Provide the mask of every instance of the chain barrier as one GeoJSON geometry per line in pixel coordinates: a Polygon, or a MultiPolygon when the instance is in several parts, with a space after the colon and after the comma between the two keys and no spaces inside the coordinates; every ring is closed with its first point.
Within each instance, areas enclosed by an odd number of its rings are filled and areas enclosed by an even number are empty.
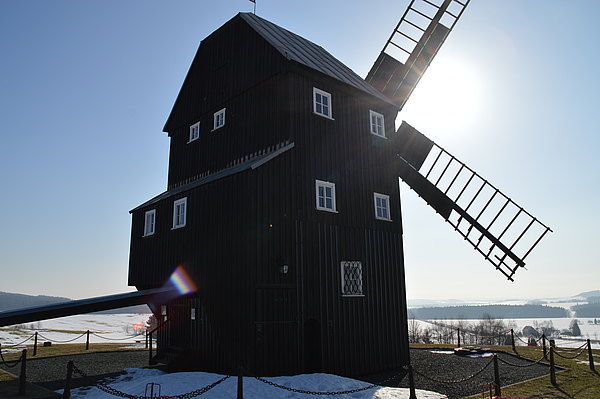
{"type": "Polygon", "coordinates": [[[582,348],[577,348],[582,350],[574,356],[567,356],[561,355],[558,351],[554,350],[554,354],[564,359],[570,360],[574,359],[578,357],[587,350],[587,342],[586,345],[582,348]]]}
{"type": "Polygon", "coordinates": [[[351,390],[337,391],[311,391],[295,388],[285,386],[265,379],[261,377],[252,377],[256,380],[274,387],[285,390],[291,392],[307,394],[312,395],[316,395],[325,396],[336,395],[349,394],[356,393],[383,386],[386,383],[404,374],[398,383],[402,381],[407,374],[406,367],[402,367],[402,371],[383,380],[378,383],[368,385],[363,387],[357,388],[351,390]]]}
{"type": "MultiPolygon", "coordinates": [[[[563,347],[559,349],[562,351],[577,351],[587,347],[587,340],[584,344],[579,347],[575,348],[569,348],[563,347]]],[[[555,347],[555,352],[557,351],[557,347],[555,347]]]]}
{"type": "Polygon", "coordinates": [[[72,339],[68,340],[61,340],[51,339],[39,333],[38,332],[38,336],[43,339],[51,342],[58,343],[67,343],[72,342],[86,335],[86,333],[84,333],[72,339]]]}
{"type": "Polygon", "coordinates": [[[125,340],[127,339],[131,339],[142,335],[146,333],[145,332],[139,333],[135,335],[128,336],[123,338],[115,338],[105,337],[97,333],[91,332],[90,333],[90,334],[102,339],[106,340],[119,341],[125,340]]]}
{"type": "Polygon", "coordinates": [[[23,341],[17,344],[7,345],[2,344],[2,348],[13,348],[19,346],[20,346],[26,342],[32,339],[35,335],[34,333],[33,335],[32,335],[23,341]]]}
{"type": "MultiPolygon", "coordinates": [[[[529,345],[529,342],[524,341],[521,337],[515,334],[515,338],[524,344],[529,345]]],[[[544,338],[541,337],[537,339],[531,337],[532,342],[535,342],[536,345],[540,343],[539,342],[544,338]]]]}
{"type": "Polygon", "coordinates": [[[6,367],[10,368],[14,367],[20,363],[22,359],[22,356],[21,356],[12,364],[5,360],[4,355],[3,357],[2,352],[0,349],[0,358],[2,362],[6,367]]]}
{"type": "Polygon", "coordinates": [[[544,359],[544,356],[542,356],[539,360],[535,361],[536,362],[531,361],[532,363],[525,365],[519,365],[515,364],[503,359],[500,357],[498,357],[498,360],[503,363],[513,367],[524,368],[530,367],[541,363],[544,359]]]}
{"type": "MultiPolygon", "coordinates": [[[[125,393],[100,382],[95,382],[81,370],[73,364],[73,372],[79,375],[85,379],[93,386],[111,395],[129,399],[145,399],[145,395],[134,395],[125,393]]],[[[171,396],[161,396],[155,397],[152,399],[190,399],[194,397],[199,396],[207,392],[231,377],[232,376],[226,375],[220,379],[204,387],[187,393],[171,396]]]]}
{"type": "Polygon", "coordinates": [[[480,370],[469,376],[458,380],[445,381],[436,379],[437,378],[430,377],[419,372],[418,370],[414,369],[414,372],[418,375],[422,377],[431,381],[443,384],[455,384],[462,383],[471,379],[482,373],[485,370],[493,363],[493,359],[491,359],[488,363],[483,366],[480,370]]]}

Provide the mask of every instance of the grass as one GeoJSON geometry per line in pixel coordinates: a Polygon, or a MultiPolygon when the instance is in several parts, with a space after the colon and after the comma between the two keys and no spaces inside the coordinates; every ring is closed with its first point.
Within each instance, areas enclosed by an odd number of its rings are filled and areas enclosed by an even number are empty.
{"type": "MultiPolygon", "coordinates": [[[[147,350],[140,346],[140,344],[126,343],[90,343],[89,350],[85,351],[85,343],[72,343],[70,344],[54,344],[48,347],[44,347],[40,344],[38,344],[37,351],[37,355],[33,357],[33,345],[27,345],[27,359],[32,359],[57,356],[98,352],[130,351],[131,350],[147,350]]],[[[21,351],[9,353],[3,351],[2,354],[5,360],[10,361],[18,359],[21,355],[21,351]]]]}

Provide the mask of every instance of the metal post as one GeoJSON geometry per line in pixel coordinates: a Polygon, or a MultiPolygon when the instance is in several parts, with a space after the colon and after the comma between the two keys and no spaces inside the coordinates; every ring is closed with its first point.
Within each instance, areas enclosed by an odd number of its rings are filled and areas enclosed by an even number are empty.
{"type": "Polygon", "coordinates": [[[552,344],[550,347],[550,375],[551,383],[554,387],[555,386],[557,385],[556,380],[555,368],[554,355],[554,347],[552,344]]]}
{"type": "Polygon", "coordinates": [[[243,368],[241,367],[240,366],[238,370],[237,389],[237,399],[243,399],[243,368]]]}
{"type": "Polygon", "coordinates": [[[65,387],[64,389],[62,398],[65,399],[70,399],[70,393],[71,383],[73,371],[73,361],[69,361],[67,365],[67,373],[65,383],[65,387]]]}
{"type": "Polygon", "coordinates": [[[589,363],[590,371],[595,372],[594,362],[593,358],[593,354],[592,350],[591,343],[590,339],[587,339],[587,344],[589,363]]]}
{"type": "Polygon", "coordinates": [[[512,349],[515,353],[517,352],[516,349],[515,345],[514,330],[512,329],[510,330],[511,334],[511,341],[512,349]]]}
{"type": "Polygon", "coordinates": [[[457,347],[459,347],[459,349],[461,345],[460,336],[460,328],[458,328],[457,331],[457,347]]]}
{"type": "Polygon", "coordinates": [[[35,332],[34,345],[33,352],[33,356],[36,356],[37,354],[38,335],[38,332],[35,332]]]}
{"type": "Polygon", "coordinates": [[[412,365],[408,365],[409,377],[409,384],[410,392],[409,399],[417,399],[415,386],[414,379],[414,374],[412,365]]]}
{"type": "Polygon", "coordinates": [[[148,349],[148,331],[146,331],[145,338],[145,349],[148,349]]]}
{"type": "Polygon", "coordinates": [[[26,393],[26,367],[27,349],[23,349],[22,351],[21,360],[21,371],[19,377],[19,395],[24,396],[26,393]]]}
{"type": "Polygon", "coordinates": [[[90,338],[90,332],[91,331],[87,330],[86,335],[86,346],[85,350],[89,350],[90,338]]]}
{"type": "Polygon", "coordinates": [[[494,374],[494,383],[495,387],[494,388],[495,396],[501,396],[501,391],[500,380],[498,363],[497,354],[493,354],[494,374]]]}
{"type": "Polygon", "coordinates": [[[542,335],[543,351],[543,355],[544,359],[548,360],[547,354],[546,339],[545,334],[542,335]]]}

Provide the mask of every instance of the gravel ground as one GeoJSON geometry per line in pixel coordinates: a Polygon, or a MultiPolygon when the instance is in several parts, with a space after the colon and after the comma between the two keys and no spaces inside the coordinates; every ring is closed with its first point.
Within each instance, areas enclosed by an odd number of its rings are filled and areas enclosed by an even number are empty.
{"type": "MultiPolygon", "coordinates": [[[[481,393],[483,384],[488,384],[494,382],[494,373],[493,362],[486,369],[475,377],[458,383],[447,383],[451,381],[458,381],[471,376],[479,371],[486,365],[492,361],[491,357],[468,358],[451,354],[432,353],[432,350],[424,349],[411,349],[411,362],[415,371],[415,388],[438,392],[447,395],[449,399],[455,399],[481,393]],[[444,383],[437,382],[432,380],[444,381],[444,383]]],[[[499,372],[501,387],[549,374],[549,365],[543,364],[530,365],[534,363],[505,353],[498,353],[498,359],[499,372]],[[517,367],[505,364],[501,360],[516,365],[530,367],[517,367]]],[[[370,382],[376,383],[394,374],[388,373],[375,376],[370,376],[364,379],[370,382]]],[[[408,376],[405,376],[399,385],[397,380],[391,381],[390,386],[409,387],[408,376]]]]}
{"type": "MultiPolygon", "coordinates": [[[[483,372],[476,377],[460,383],[442,383],[433,381],[423,376],[431,377],[439,381],[456,381],[472,375],[491,362],[492,358],[470,358],[447,354],[434,353],[426,349],[411,349],[411,358],[415,373],[415,384],[417,388],[439,392],[447,395],[449,399],[455,399],[474,394],[481,393],[482,385],[493,382],[493,363],[489,365],[483,372]]],[[[125,368],[139,368],[147,366],[148,354],[144,351],[129,351],[125,352],[104,352],[27,360],[27,380],[52,390],[63,389],[68,360],[72,360],[76,366],[96,381],[103,378],[120,374],[125,368]]],[[[514,367],[499,361],[500,380],[503,386],[549,374],[549,365],[539,364],[528,367],[514,367]]],[[[501,352],[498,358],[515,365],[529,365],[532,363],[501,352]]],[[[392,372],[362,378],[363,380],[377,383],[397,373],[392,372]]],[[[82,378],[74,378],[72,386],[74,387],[90,385],[89,381],[82,378]]],[[[408,376],[401,380],[400,386],[408,388],[408,376]]],[[[17,375],[19,370],[1,367],[17,375]]],[[[398,386],[398,381],[390,381],[389,386],[398,386]]]]}

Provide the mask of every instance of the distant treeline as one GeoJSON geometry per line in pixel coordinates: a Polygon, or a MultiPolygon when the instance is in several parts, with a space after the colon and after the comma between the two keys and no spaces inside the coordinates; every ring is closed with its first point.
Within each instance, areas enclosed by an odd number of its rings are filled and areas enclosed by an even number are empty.
{"type": "Polygon", "coordinates": [[[600,303],[588,303],[590,304],[577,305],[570,308],[575,312],[577,317],[586,317],[593,318],[600,317],[600,303]]]}
{"type": "Polygon", "coordinates": [[[427,320],[476,319],[484,319],[487,315],[497,319],[511,319],[534,318],[564,318],[569,317],[568,311],[563,308],[538,305],[482,305],[480,306],[465,306],[437,307],[419,308],[409,309],[409,316],[422,320],[427,320]]]}
{"type": "Polygon", "coordinates": [[[70,301],[71,299],[63,297],[56,297],[39,295],[35,296],[3,292],[0,292],[0,311],[5,311],[24,308],[47,305],[63,302],[70,301]]]}

